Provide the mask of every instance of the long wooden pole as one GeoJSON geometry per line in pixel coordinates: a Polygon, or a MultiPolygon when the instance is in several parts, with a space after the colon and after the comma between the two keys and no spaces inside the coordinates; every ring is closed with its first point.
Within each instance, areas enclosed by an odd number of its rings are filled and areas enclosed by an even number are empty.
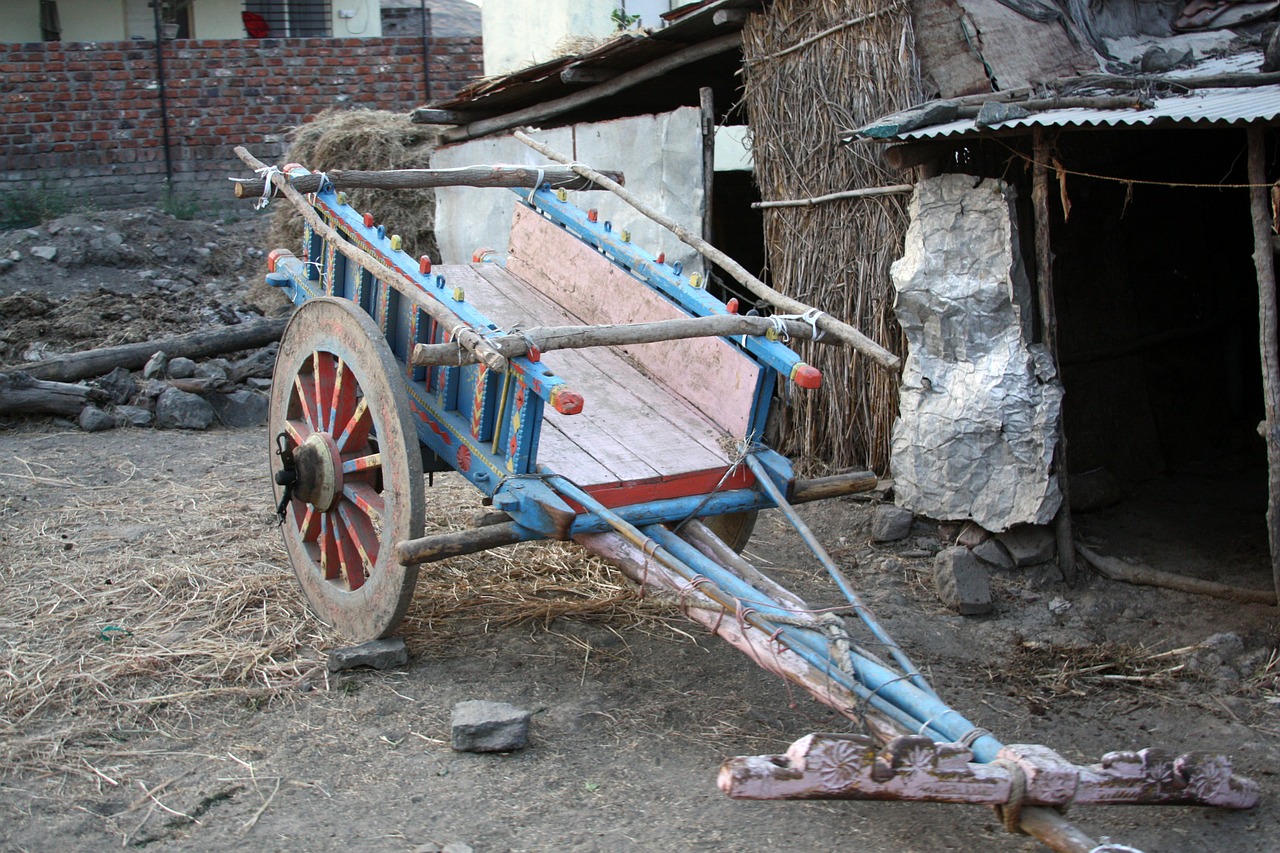
{"type": "MultiPolygon", "coordinates": [[[[508,359],[527,355],[532,345],[543,351],[652,343],[698,337],[733,337],[741,335],[764,335],[780,326],[787,336],[804,339],[812,339],[814,329],[804,321],[740,315],[717,315],[705,317],[687,318],[629,324],[586,326],[537,327],[510,334],[487,338],[492,347],[508,359]]],[[[477,362],[477,358],[453,342],[436,344],[416,344],[410,362],[416,366],[458,366],[477,362]]]]}
{"type": "MultiPolygon", "coordinates": [[[[1057,346],[1057,326],[1052,271],[1053,259],[1049,221],[1048,186],[1049,153],[1043,130],[1037,127],[1033,133],[1033,152],[1034,166],[1032,196],[1037,266],[1037,287],[1041,319],[1042,341],[1052,359],[1056,369],[1061,369],[1057,346]]],[[[1060,413],[1055,458],[1058,484],[1062,502],[1054,520],[1058,564],[1062,577],[1067,584],[1074,585],[1077,578],[1074,543],[1069,498],[1069,481],[1067,467],[1067,442],[1060,413]]]]}
{"type": "Polygon", "coordinates": [[[1280,417],[1280,353],[1278,347],[1276,280],[1271,235],[1273,231],[1272,213],[1269,204],[1269,187],[1266,176],[1265,128],[1257,123],[1248,127],[1248,175],[1254,236],[1254,257],[1259,293],[1259,327],[1265,419],[1260,428],[1267,447],[1269,496],[1266,516],[1274,586],[1280,599],[1280,505],[1280,417]]]}
{"type": "MultiPolygon", "coordinates": [[[[576,163],[570,158],[533,139],[521,131],[515,131],[515,138],[552,160],[569,166],[580,175],[587,177],[608,189],[642,214],[671,231],[683,242],[719,266],[758,297],[786,313],[803,314],[810,311],[812,307],[776,291],[750,273],[736,261],[669,217],[659,212],[622,187],[591,168],[576,163]]],[[[853,327],[827,314],[820,314],[817,319],[818,327],[836,339],[849,345],[884,368],[895,371],[901,366],[901,360],[853,327]]]]}
{"type": "MultiPolygon", "coordinates": [[[[540,170],[536,167],[517,165],[478,165],[448,169],[412,169],[373,171],[355,170],[336,170],[289,178],[290,184],[302,194],[318,192],[325,178],[335,189],[421,189],[454,186],[491,187],[533,187],[540,178],[543,185],[577,191],[599,190],[603,189],[565,167],[550,167],[540,170]]],[[[261,198],[265,184],[260,178],[237,181],[234,186],[236,199],[261,198]]],[[[607,176],[621,184],[626,183],[622,172],[605,172],[607,176]]]]}
{"type": "MultiPolygon", "coordinates": [[[[403,274],[378,260],[369,253],[351,243],[317,214],[314,208],[278,171],[270,176],[276,186],[295,207],[315,232],[324,236],[342,254],[371,273],[380,281],[394,288],[404,297],[448,329],[453,338],[469,351],[473,351],[491,369],[501,372],[506,370],[507,360],[489,345],[486,339],[440,302],[426,295],[419,286],[403,274]]],[[[238,146],[233,150],[241,160],[255,170],[267,168],[242,146],[238,146]]]]}
{"type": "Polygon", "coordinates": [[[703,87],[699,89],[703,193],[704,201],[701,232],[701,237],[710,242],[714,237],[713,230],[713,204],[716,119],[713,90],[709,87],[703,87]]]}
{"type": "Polygon", "coordinates": [[[1248,589],[1158,570],[1144,565],[1128,563],[1117,558],[1105,556],[1077,543],[1076,551],[1102,575],[1110,579],[1141,585],[1154,586],[1188,593],[1213,597],[1244,603],[1257,603],[1275,605],[1277,601],[1277,593],[1269,589],[1248,589]]]}
{"type": "Polygon", "coordinates": [[[741,44],[741,33],[735,32],[678,51],[635,69],[623,73],[603,83],[567,96],[549,101],[493,118],[476,121],[464,126],[452,128],[441,135],[441,140],[446,143],[458,142],[511,128],[538,122],[613,95],[640,83],[648,81],[683,66],[730,50],[739,49],[741,44]]]}

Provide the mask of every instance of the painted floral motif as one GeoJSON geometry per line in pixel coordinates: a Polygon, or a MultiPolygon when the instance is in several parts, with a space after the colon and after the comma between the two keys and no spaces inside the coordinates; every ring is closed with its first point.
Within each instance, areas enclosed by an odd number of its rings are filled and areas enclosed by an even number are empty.
{"type": "Polygon", "coordinates": [[[808,758],[808,768],[820,779],[819,788],[825,792],[835,792],[847,788],[863,775],[864,768],[862,758],[863,746],[855,741],[831,741],[824,744],[821,752],[811,754],[808,758]]]}

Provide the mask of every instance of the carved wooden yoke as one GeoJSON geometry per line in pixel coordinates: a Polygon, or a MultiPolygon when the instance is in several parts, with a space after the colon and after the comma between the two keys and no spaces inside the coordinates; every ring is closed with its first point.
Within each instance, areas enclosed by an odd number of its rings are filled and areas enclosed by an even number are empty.
{"type": "Polygon", "coordinates": [[[1018,744],[1005,746],[992,763],[974,763],[972,752],[959,744],[937,743],[923,736],[899,736],[880,749],[872,738],[860,735],[814,733],[797,740],[784,755],[744,756],[727,759],[719,774],[719,788],[731,797],[742,799],[821,799],[902,800],[973,804],[1066,807],[1076,804],[1147,804],[1198,805],[1237,809],[1253,808],[1260,799],[1257,783],[1234,774],[1228,756],[1198,752],[1172,756],[1155,749],[1106,753],[1098,764],[1074,765],[1046,746],[1018,744]]]}

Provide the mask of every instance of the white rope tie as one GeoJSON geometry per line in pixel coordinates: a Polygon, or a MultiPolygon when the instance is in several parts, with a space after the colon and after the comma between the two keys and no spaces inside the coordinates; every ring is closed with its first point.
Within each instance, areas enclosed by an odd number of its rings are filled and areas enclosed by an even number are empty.
{"type": "Polygon", "coordinates": [[[255,202],[254,210],[259,210],[264,208],[268,205],[270,200],[276,193],[276,188],[273,181],[273,176],[277,174],[283,174],[277,166],[271,165],[256,169],[255,173],[261,176],[264,182],[264,186],[262,196],[255,202]]]}
{"type": "Polygon", "coordinates": [[[1144,853],[1139,849],[1125,844],[1113,843],[1104,837],[1103,842],[1090,850],[1089,853],[1144,853]]]}
{"type": "Polygon", "coordinates": [[[531,204],[533,204],[536,193],[541,186],[543,182],[545,174],[545,169],[542,167],[538,167],[537,178],[527,197],[527,201],[531,204]]]}
{"type": "Polygon", "coordinates": [[[825,331],[820,329],[817,324],[819,319],[823,316],[824,312],[816,308],[811,308],[802,314],[786,314],[780,315],[776,314],[769,317],[772,329],[781,341],[788,343],[791,339],[786,327],[786,321],[793,320],[805,322],[810,325],[812,332],[811,340],[815,342],[820,341],[825,335],[825,331]]]}
{"type": "Polygon", "coordinates": [[[319,177],[319,185],[316,191],[318,193],[322,193],[326,191],[335,189],[326,172],[322,171],[317,173],[319,177]]]}

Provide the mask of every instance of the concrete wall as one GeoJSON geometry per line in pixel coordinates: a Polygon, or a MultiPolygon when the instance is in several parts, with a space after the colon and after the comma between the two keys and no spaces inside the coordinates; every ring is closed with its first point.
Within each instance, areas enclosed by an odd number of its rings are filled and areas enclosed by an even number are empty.
{"type": "MultiPolygon", "coordinates": [[[[265,162],[275,162],[286,149],[285,133],[328,107],[368,108],[407,112],[425,101],[421,39],[184,40],[164,42],[168,131],[176,192],[217,206],[235,208],[226,178],[245,171],[231,149],[243,143],[265,162]]],[[[105,43],[50,42],[0,46],[0,107],[0,192],[39,192],[54,184],[103,208],[157,202],[164,194],[165,154],[153,42],[124,41],[105,43]]],[[[429,66],[433,99],[445,97],[480,73],[480,44],[477,38],[432,39],[429,66]]]]}
{"type": "Polygon", "coordinates": [[[19,42],[41,42],[42,36],[40,25],[40,0],[9,0],[5,4],[4,14],[0,18],[0,41],[19,42]]]}
{"type": "Polygon", "coordinates": [[[117,41],[127,38],[124,7],[122,3],[97,0],[58,0],[58,11],[63,41],[117,41]]]}

